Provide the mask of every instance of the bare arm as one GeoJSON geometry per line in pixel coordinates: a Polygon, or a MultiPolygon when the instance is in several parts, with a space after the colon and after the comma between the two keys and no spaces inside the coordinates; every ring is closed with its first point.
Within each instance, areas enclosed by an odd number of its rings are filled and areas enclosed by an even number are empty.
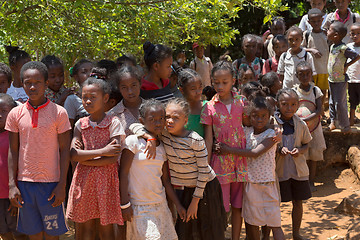
{"type": "Polygon", "coordinates": [[[9,182],[9,198],[13,207],[22,207],[23,202],[20,191],[18,189],[16,184],[18,168],[19,152],[19,133],[13,132],[9,132],[9,153],[8,160],[9,182]]]}
{"type": "MultiPolygon", "coordinates": [[[[134,155],[134,153],[127,149],[124,149],[121,156],[120,165],[119,177],[120,181],[120,187],[121,205],[124,205],[130,202],[130,199],[128,191],[128,187],[129,183],[128,178],[129,172],[133,161],[134,155]]],[[[132,216],[132,208],[130,207],[122,210],[123,216],[125,221],[130,221],[132,216]]]]}
{"type": "Polygon", "coordinates": [[[243,149],[232,147],[230,147],[225,144],[221,143],[220,152],[220,154],[230,154],[237,155],[245,157],[257,157],[262,154],[269,150],[276,142],[273,141],[273,138],[265,138],[256,148],[252,149],[243,149]]]}
{"type": "Polygon", "coordinates": [[[53,207],[56,207],[62,204],[62,203],[65,199],[66,193],[66,183],[68,170],[70,159],[70,134],[71,130],[69,130],[63,133],[59,134],[58,133],[58,138],[60,157],[60,178],[58,183],[51,194],[48,199],[49,201],[54,198],[55,199],[53,203],[52,204],[53,207]]]}
{"type": "Polygon", "coordinates": [[[213,140],[213,132],[212,125],[204,125],[204,136],[205,144],[207,149],[208,155],[208,163],[210,163],[212,154],[213,140]]]}
{"type": "Polygon", "coordinates": [[[345,64],[344,71],[344,75],[346,73],[349,66],[350,66],[359,60],[360,60],[360,55],[357,56],[357,57],[353,59],[349,62],[345,64]]]}

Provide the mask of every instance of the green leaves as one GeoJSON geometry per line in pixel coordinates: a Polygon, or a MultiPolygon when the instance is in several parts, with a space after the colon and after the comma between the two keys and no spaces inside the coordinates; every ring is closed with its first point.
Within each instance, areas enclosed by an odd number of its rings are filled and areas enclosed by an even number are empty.
{"type": "MultiPolygon", "coordinates": [[[[158,0],[47,0],[10,1],[2,0],[0,4],[1,9],[0,16],[0,44],[7,44],[20,45],[22,49],[26,50],[36,58],[40,58],[47,54],[55,54],[62,58],[69,67],[79,58],[87,58],[97,60],[103,58],[114,59],[124,53],[131,53],[140,58],[142,54],[142,44],[147,40],[172,46],[197,41],[222,47],[230,45],[232,40],[238,35],[238,30],[228,26],[231,20],[238,17],[238,11],[242,9],[243,5],[248,4],[264,9],[267,15],[264,19],[264,23],[269,21],[277,10],[286,10],[286,6],[281,5],[281,0],[158,0]]],[[[3,48],[0,48],[1,60],[5,61],[6,55],[3,48]]]]}

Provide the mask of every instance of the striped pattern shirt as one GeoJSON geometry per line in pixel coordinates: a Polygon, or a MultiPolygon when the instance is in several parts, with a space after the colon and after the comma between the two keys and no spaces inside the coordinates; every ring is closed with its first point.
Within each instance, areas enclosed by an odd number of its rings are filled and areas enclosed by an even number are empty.
{"type": "MultiPolygon", "coordinates": [[[[194,197],[203,198],[203,193],[207,183],[216,177],[215,173],[208,163],[207,158],[207,151],[204,140],[197,132],[191,131],[186,137],[177,137],[170,134],[167,131],[163,131],[162,136],[162,140],[168,160],[171,178],[171,183],[178,186],[193,187],[195,186],[194,197]]],[[[140,124],[132,124],[130,128],[136,135],[140,136],[144,134],[144,127],[140,124]]]]}

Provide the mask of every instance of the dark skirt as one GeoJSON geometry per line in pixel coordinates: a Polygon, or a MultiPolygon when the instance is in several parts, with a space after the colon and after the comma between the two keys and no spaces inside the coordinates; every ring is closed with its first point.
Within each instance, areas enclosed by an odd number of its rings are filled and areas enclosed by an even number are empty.
{"type": "MultiPolygon", "coordinates": [[[[225,240],[225,232],[227,227],[227,223],[226,214],[223,203],[221,186],[217,178],[216,178],[211,181],[207,183],[204,191],[203,198],[199,201],[198,208],[197,219],[190,220],[189,222],[184,222],[178,217],[175,228],[178,235],[179,240],[225,240]]],[[[187,209],[192,201],[193,195],[195,188],[189,188],[185,187],[181,194],[180,200],[183,206],[187,209]]]]}

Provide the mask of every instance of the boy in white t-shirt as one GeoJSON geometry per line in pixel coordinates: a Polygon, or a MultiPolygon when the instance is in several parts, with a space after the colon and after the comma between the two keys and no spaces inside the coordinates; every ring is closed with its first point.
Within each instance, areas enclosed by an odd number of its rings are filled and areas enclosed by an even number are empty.
{"type": "MultiPolygon", "coordinates": [[[[350,126],[354,125],[355,121],[355,111],[360,102],[360,62],[358,61],[357,61],[347,69],[347,74],[349,78],[348,85],[348,90],[350,106],[350,126]]],[[[351,26],[350,33],[350,37],[353,42],[348,44],[347,46],[353,50],[360,54],[360,23],[355,23],[351,26]]]]}

